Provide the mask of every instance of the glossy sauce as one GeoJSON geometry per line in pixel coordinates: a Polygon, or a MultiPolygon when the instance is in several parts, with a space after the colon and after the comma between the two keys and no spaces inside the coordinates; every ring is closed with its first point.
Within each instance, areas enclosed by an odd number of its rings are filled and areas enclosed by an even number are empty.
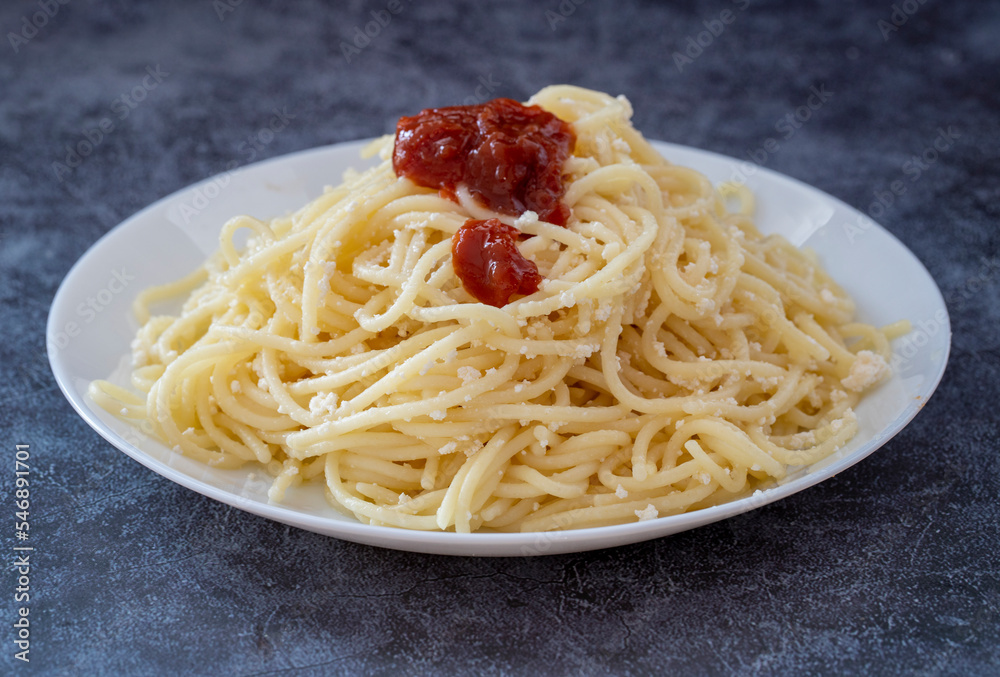
{"type": "Polygon", "coordinates": [[[560,202],[565,190],[562,175],[563,164],[572,152],[575,136],[569,124],[538,106],[525,106],[511,99],[497,99],[483,104],[427,109],[415,116],[401,118],[398,123],[393,156],[393,166],[397,176],[405,176],[421,186],[438,189],[453,200],[457,186],[464,185],[480,203],[498,213],[518,216],[529,210],[536,212],[540,219],[559,225],[566,225],[571,210],[560,202]]]}
{"type": "Polygon", "coordinates": [[[505,306],[514,294],[530,294],[538,290],[542,278],[535,263],[523,257],[516,246],[520,232],[517,228],[507,225],[496,219],[483,220],[468,220],[452,237],[452,248],[453,266],[466,291],[481,302],[497,307],[505,306]]]}

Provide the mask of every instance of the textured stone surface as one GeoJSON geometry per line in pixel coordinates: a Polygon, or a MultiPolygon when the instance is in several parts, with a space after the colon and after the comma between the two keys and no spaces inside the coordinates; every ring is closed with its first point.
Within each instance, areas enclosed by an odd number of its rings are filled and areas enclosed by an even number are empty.
{"type": "Polygon", "coordinates": [[[13,447],[30,443],[33,457],[31,664],[13,660],[14,569],[3,567],[0,670],[52,674],[467,674],[822,673],[997,674],[1000,637],[998,607],[998,434],[1000,283],[997,221],[1000,216],[1000,5],[985,2],[899,1],[913,15],[891,32],[891,3],[714,1],[693,3],[585,2],[560,22],[558,1],[458,4],[409,2],[349,64],[338,45],[388,3],[244,2],[220,15],[221,2],[103,3],[72,0],[15,51],[9,37],[40,11],[38,2],[3,3],[0,14],[0,323],[2,466],[0,495],[5,553],[13,546],[13,447]],[[150,202],[227,167],[311,147],[388,132],[400,114],[473,98],[482,78],[499,95],[524,98],[547,83],[570,82],[630,96],[645,135],[742,157],[773,136],[782,146],[765,164],[865,209],[896,179],[908,187],[878,219],[922,259],[947,297],[955,334],[950,365],[938,392],[914,422],[874,456],[822,485],[745,516],[659,541],[581,555],[503,560],[431,557],[356,545],[285,527],[213,502],[156,476],[105,443],[76,416],[57,390],[44,356],[44,325],[53,293],[69,268],[101,235],[150,202]],[[59,181],[51,166],[107,116],[115,125],[80,166],[59,181]],[[903,166],[951,125],[961,136],[914,181],[903,166]],[[734,21],[679,70],[672,56],[728,8],[734,21]],[[821,85],[834,96],[788,137],[776,125],[821,85]],[[113,103],[159,65],[162,81],[132,110],[113,103]],[[258,150],[250,142],[277,108],[295,117],[258,150]]]}

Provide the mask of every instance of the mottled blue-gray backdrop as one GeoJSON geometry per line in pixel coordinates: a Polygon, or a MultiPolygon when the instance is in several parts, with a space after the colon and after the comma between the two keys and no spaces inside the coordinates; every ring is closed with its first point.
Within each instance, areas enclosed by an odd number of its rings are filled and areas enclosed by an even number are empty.
{"type": "Polygon", "coordinates": [[[936,0],[809,2],[721,0],[675,3],[552,0],[484,3],[419,2],[378,0],[342,3],[217,0],[155,2],[24,0],[0,8],[0,289],[0,538],[2,542],[0,661],[1,670],[41,674],[640,674],[823,673],[998,674],[998,432],[1000,275],[997,228],[1000,168],[1000,4],[936,0]],[[399,115],[487,96],[525,98],[544,85],[562,81],[627,95],[634,102],[636,126],[648,136],[754,160],[816,186],[874,215],[922,260],[946,295],[955,333],[951,363],[938,392],[914,423],[872,457],[821,486],[737,519],[658,541],[600,552],[534,559],[469,559],[417,555],[340,542],[251,516],[171,484],[110,447],[80,420],[58,392],[45,359],[43,333],[51,298],[69,267],[102,235],[146,204],[235,164],[390,131],[399,115]],[[14,444],[30,444],[32,456],[30,665],[15,660],[14,444]],[[830,94],[816,111],[802,111],[814,86],[830,94]],[[914,163],[943,133],[952,139],[946,150],[914,163]],[[279,111],[287,123],[273,136],[259,134],[279,111]],[[777,153],[759,154],[769,137],[781,142],[777,153]]]}

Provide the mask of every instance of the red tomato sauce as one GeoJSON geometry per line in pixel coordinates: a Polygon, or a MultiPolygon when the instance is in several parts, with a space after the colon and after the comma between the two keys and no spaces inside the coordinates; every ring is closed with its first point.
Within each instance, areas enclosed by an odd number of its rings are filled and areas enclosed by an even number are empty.
{"type": "Polygon", "coordinates": [[[566,190],[562,178],[562,167],[575,145],[575,136],[569,124],[538,106],[525,106],[513,100],[501,98],[483,104],[427,109],[414,116],[401,118],[398,122],[393,156],[393,166],[397,176],[405,176],[421,186],[442,190],[442,194],[453,199],[458,185],[465,185],[477,201],[496,212],[517,217],[529,210],[536,212],[540,219],[559,225],[565,225],[570,214],[569,208],[560,202],[566,190]]]}
{"type": "Polygon", "coordinates": [[[452,250],[453,266],[466,291],[481,302],[497,307],[505,306],[514,294],[530,294],[538,290],[542,278],[535,263],[523,257],[517,247],[519,230],[496,219],[482,220],[468,220],[452,237],[452,250]]]}

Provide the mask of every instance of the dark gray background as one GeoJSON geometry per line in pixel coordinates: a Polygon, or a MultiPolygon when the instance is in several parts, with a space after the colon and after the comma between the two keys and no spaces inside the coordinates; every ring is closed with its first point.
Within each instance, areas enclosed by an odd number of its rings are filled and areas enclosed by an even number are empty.
{"type": "Polygon", "coordinates": [[[25,43],[9,38],[42,9],[36,0],[3,3],[0,16],[0,320],[1,528],[5,564],[13,557],[13,445],[30,443],[33,458],[31,664],[13,660],[14,571],[6,564],[0,582],[0,666],[40,674],[448,674],[643,674],[998,673],[998,432],[1000,276],[998,272],[1000,4],[993,2],[899,1],[894,31],[892,2],[585,2],[578,7],[556,1],[452,4],[402,1],[403,10],[348,64],[339,45],[388,3],[244,2],[223,13],[220,2],[94,2],[70,0],[25,43]],[[172,484],[113,449],[75,415],[54,384],[44,353],[44,327],[51,299],[68,268],[104,233],[145,205],[227,167],[315,146],[389,132],[399,115],[473,98],[480,79],[497,84],[492,94],[524,99],[545,84],[567,82],[627,95],[635,105],[635,125],[648,136],[742,157],[775,136],[777,121],[804,104],[813,85],[833,95],[765,164],[866,210],[897,179],[908,187],[878,219],[923,260],[947,299],[955,333],[950,365],[937,394],[911,425],[873,456],[825,484],[737,519],[645,544],[585,554],[529,559],[473,559],[416,555],[341,542],[247,515],[172,484]],[[57,177],[52,166],[107,116],[116,124],[78,168],[57,177]],[[727,8],[736,19],[681,70],[672,58],[727,8]],[[904,166],[951,125],[960,136],[915,182],[904,166]],[[113,103],[158,66],[165,77],[123,120],[113,103]],[[295,117],[268,143],[255,150],[250,142],[277,108],[295,117]]]}

